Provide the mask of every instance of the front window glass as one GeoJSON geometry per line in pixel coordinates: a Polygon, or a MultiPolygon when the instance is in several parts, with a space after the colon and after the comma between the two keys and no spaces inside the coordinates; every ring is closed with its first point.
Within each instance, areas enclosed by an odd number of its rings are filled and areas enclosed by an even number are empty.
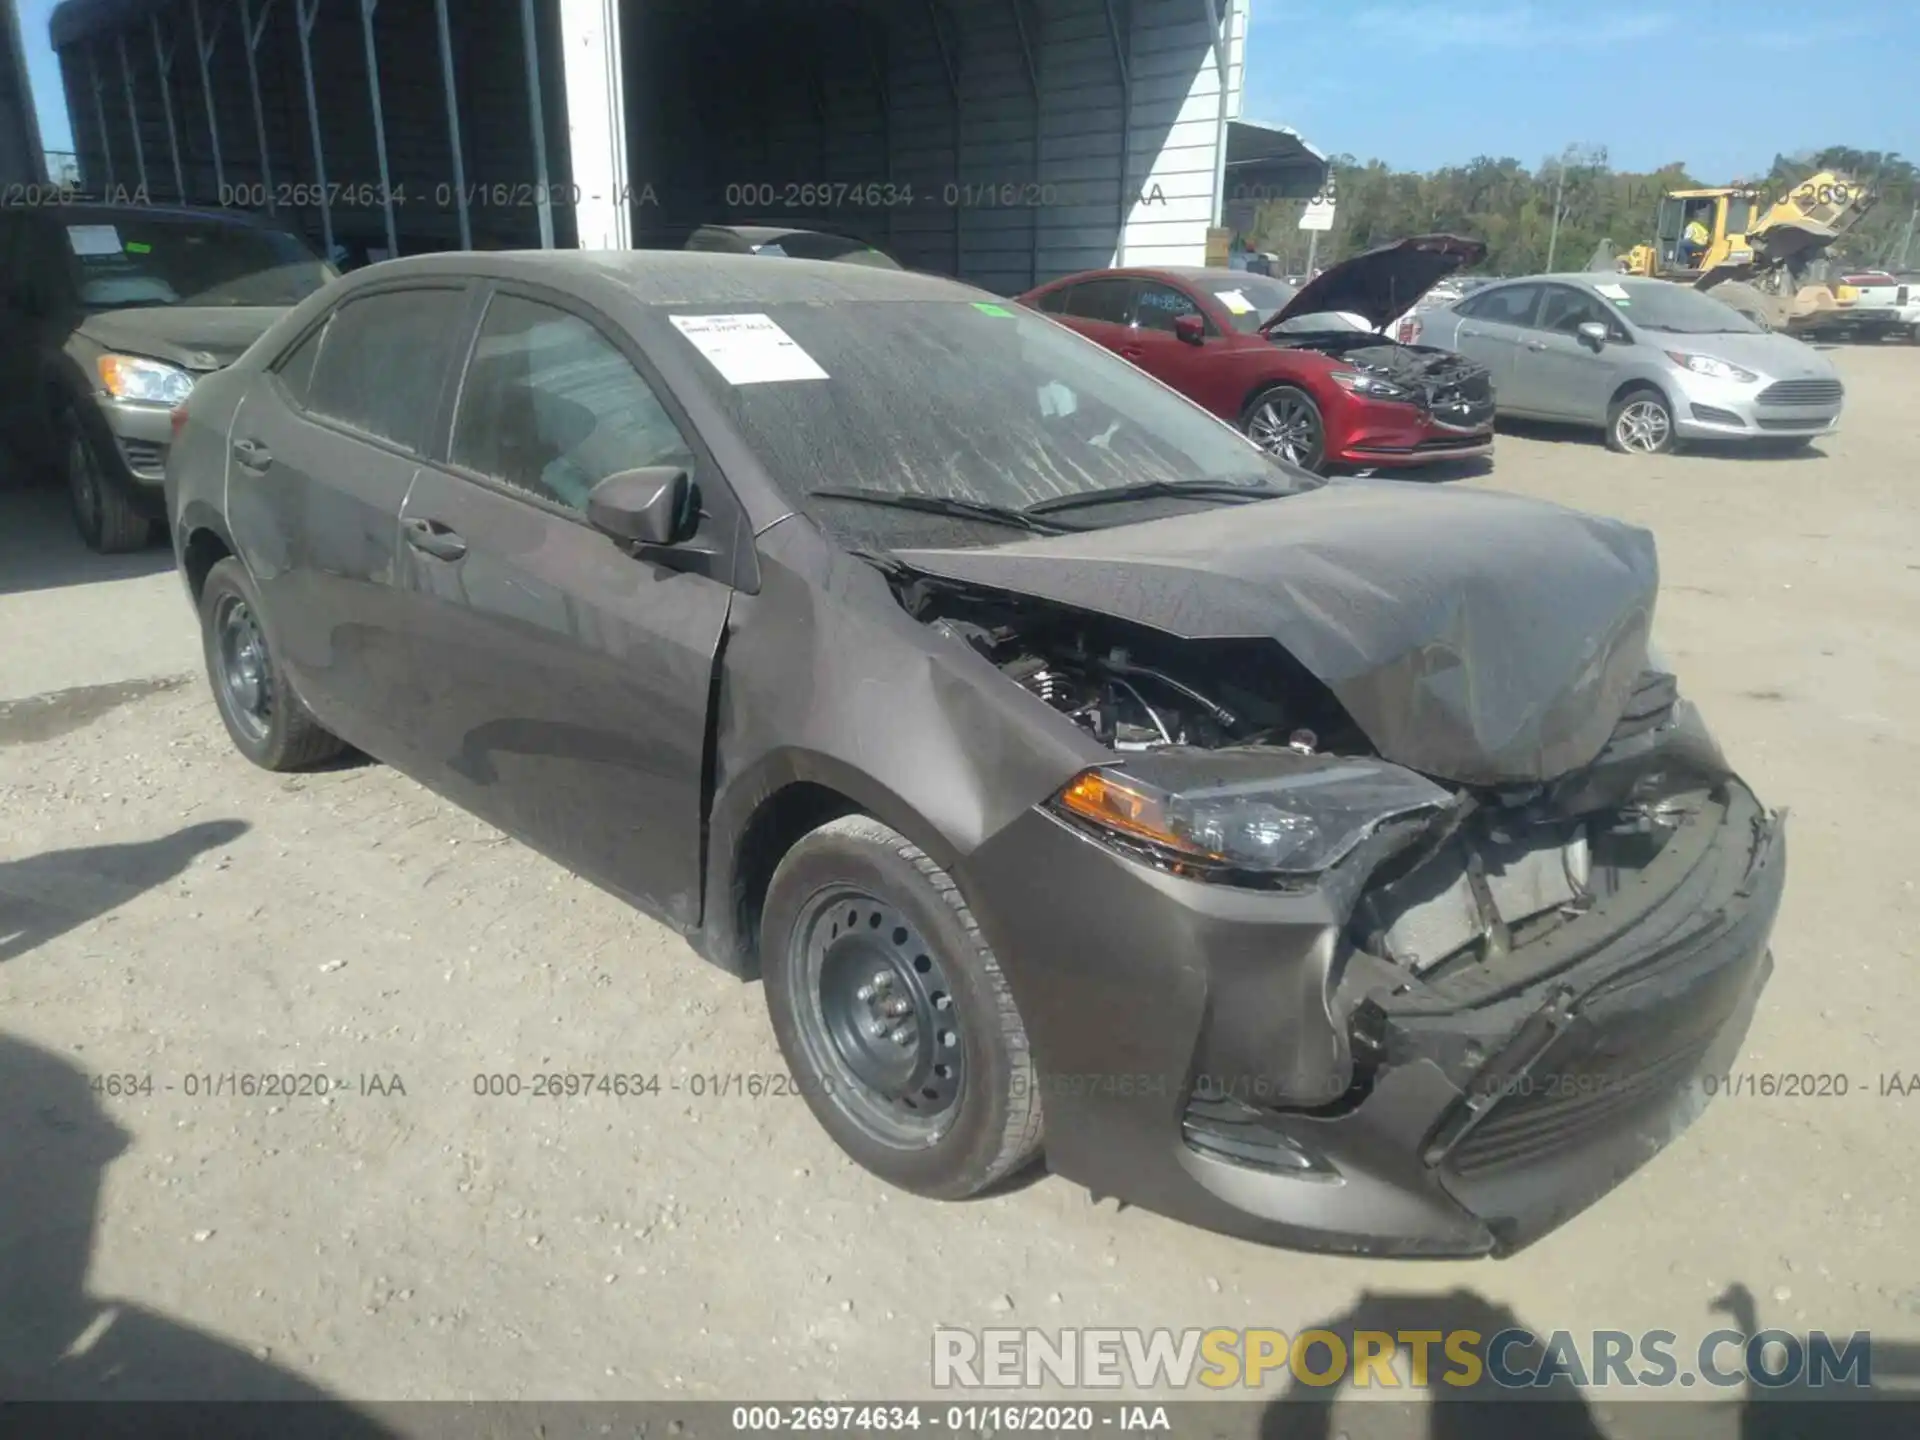
{"type": "Polygon", "coordinates": [[[1236,277],[1231,285],[1213,285],[1214,292],[1228,312],[1234,328],[1241,333],[1256,333],[1298,294],[1296,288],[1283,282],[1250,273],[1236,277]]]}
{"type": "Polygon", "coordinates": [[[504,294],[490,303],[465,380],[448,456],[452,463],[546,500],[584,512],[588,495],[599,482],[620,471],[663,464],[693,470],[693,453],[651,387],[620,351],[586,321],[556,308],[504,294]]]}

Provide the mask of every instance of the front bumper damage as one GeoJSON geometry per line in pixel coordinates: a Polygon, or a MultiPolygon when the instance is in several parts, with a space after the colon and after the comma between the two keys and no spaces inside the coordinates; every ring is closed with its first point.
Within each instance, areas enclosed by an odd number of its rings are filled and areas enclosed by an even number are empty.
{"type": "Polygon", "coordinates": [[[1721,779],[1644,870],[1586,912],[1493,963],[1451,969],[1431,983],[1395,984],[1371,956],[1354,957],[1346,937],[1356,895],[1352,875],[1286,891],[1257,891],[1181,878],[1125,858],[1041,809],[1018,820],[970,856],[963,884],[1015,990],[1040,1073],[1051,1169],[1093,1191],[1229,1234],[1290,1247],[1376,1255],[1461,1256],[1513,1253],[1598,1199],[1665,1145],[1704,1107],[1703,1077],[1726,1067],[1740,1047],[1772,963],[1766,947],[1785,879],[1783,817],[1768,814],[1736,778],[1721,779]]]}

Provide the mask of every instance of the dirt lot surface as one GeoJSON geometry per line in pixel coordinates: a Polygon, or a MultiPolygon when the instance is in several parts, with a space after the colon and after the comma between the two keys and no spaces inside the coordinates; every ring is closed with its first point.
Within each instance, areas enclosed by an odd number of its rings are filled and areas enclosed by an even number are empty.
{"type": "Polygon", "coordinates": [[[1629,518],[1657,532],[1665,580],[1658,635],[1728,751],[1767,802],[1790,807],[1791,882],[1775,941],[1777,968],[1743,1060],[1751,1071],[1845,1077],[1845,1097],[1728,1096],[1625,1188],[1509,1262],[1410,1264],[1313,1257],[1256,1248],[1125,1209],[1047,1176],[984,1202],[946,1207],[887,1190],[840,1156],[797,1099],[691,1094],[691,1077],[781,1072],[759,991],[723,976],[624,906],[373,763],[281,778],[251,768],[230,748],[207,695],[192,618],[164,552],[109,562],[80,553],[53,498],[0,497],[0,1184],[0,1364],[112,1372],[113,1392],[285,1393],[299,1381],[355,1399],[927,1396],[934,1325],[1351,1327],[1353,1318],[1442,1313],[1468,1326],[1502,1314],[1536,1330],[1672,1329],[1686,1347],[1729,1320],[1715,1300],[1745,1285],[1764,1325],[1920,1337],[1920,1096],[1883,1095],[1885,1075],[1920,1076],[1920,900],[1913,857],[1920,852],[1920,350],[1835,350],[1852,392],[1844,432],[1799,458],[1617,457],[1581,435],[1505,435],[1487,484],[1629,518]],[[474,1076],[548,1071],[649,1074],[683,1081],[679,1093],[558,1100],[477,1096],[474,1076]],[[345,1076],[351,1093],[327,1099],[197,1095],[223,1075],[345,1076]],[[77,1138],[58,1163],[8,1164],[48,1124],[77,1138]],[[115,1095],[94,1076],[152,1077],[153,1092],[115,1095]]]}

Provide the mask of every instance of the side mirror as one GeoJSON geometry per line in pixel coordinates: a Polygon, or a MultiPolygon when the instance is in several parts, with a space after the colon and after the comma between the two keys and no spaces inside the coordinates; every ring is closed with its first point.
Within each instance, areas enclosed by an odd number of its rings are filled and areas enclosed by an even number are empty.
{"type": "Polygon", "coordinates": [[[587,519],[594,528],[616,540],[632,547],[670,547],[691,538],[698,525],[698,493],[687,471],[677,466],[656,466],[619,472],[598,483],[587,498],[587,519]]]}
{"type": "Polygon", "coordinates": [[[1602,323],[1590,321],[1579,325],[1576,333],[1579,340],[1597,352],[1603,350],[1609,339],[1608,327],[1602,323]]]}
{"type": "Polygon", "coordinates": [[[1192,345],[1199,346],[1204,344],[1205,336],[1205,321],[1199,314],[1184,314],[1176,317],[1174,324],[1174,333],[1179,340],[1192,345]]]}

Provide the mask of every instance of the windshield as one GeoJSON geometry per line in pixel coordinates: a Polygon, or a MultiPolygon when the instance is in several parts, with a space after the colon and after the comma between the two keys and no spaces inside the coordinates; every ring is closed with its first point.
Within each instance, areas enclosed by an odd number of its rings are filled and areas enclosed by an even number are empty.
{"type": "MultiPolygon", "coordinates": [[[[809,495],[818,489],[854,490],[951,499],[1006,509],[1124,486],[1205,481],[1291,491],[1318,482],[1271,459],[1235,431],[1095,344],[1050,320],[1011,305],[959,300],[776,303],[722,316],[673,312],[663,345],[687,347],[695,372],[790,501],[831,530],[878,544],[1001,543],[1012,532],[971,522],[809,495]]],[[[1180,509],[1204,502],[1184,499],[1117,503],[1074,518],[1101,525],[1142,519],[1139,502],[1180,509]]]]}
{"type": "Polygon", "coordinates": [[[1634,285],[1604,284],[1596,287],[1622,315],[1641,328],[1663,332],[1690,334],[1731,333],[1749,334],[1762,333],[1762,328],[1721,301],[1685,285],[1658,281],[1634,285]]]}
{"type": "Polygon", "coordinates": [[[91,311],[144,306],[292,306],[334,279],[335,272],[293,234],[265,227],[210,218],[179,218],[121,213],[109,222],[67,225],[66,236],[81,303],[91,311]]]}
{"type": "Polygon", "coordinates": [[[1227,309],[1234,328],[1241,333],[1255,333],[1297,294],[1297,288],[1278,280],[1249,273],[1236,276],[1231,284],[1209,283],[1208,287],[1227,309]]]}

